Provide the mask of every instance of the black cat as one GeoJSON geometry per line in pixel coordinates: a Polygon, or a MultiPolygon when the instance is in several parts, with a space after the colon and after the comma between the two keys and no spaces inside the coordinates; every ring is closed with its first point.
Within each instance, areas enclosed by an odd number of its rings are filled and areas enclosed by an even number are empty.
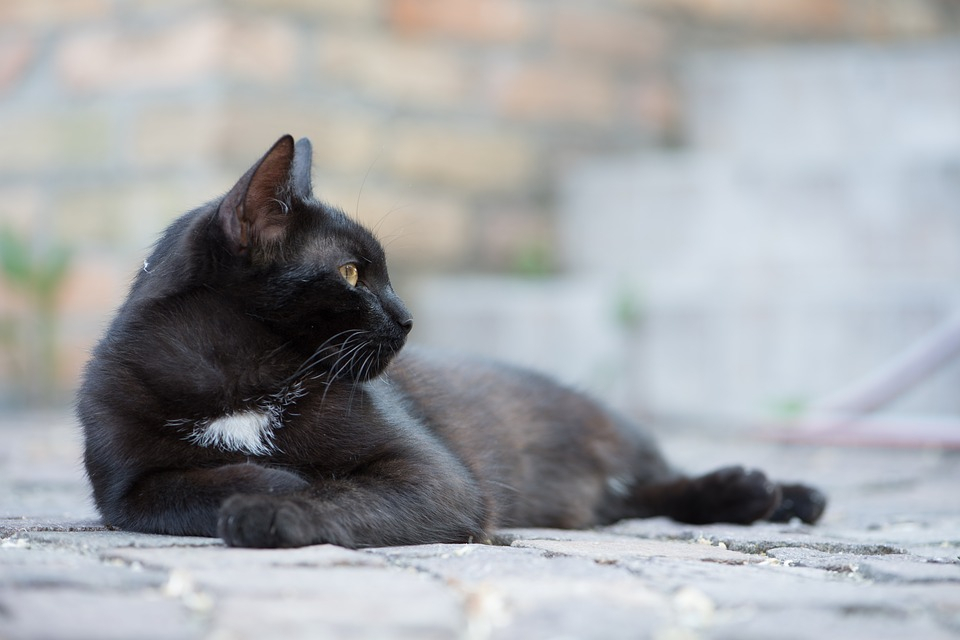
{"type": "Polygon", "coordinates": [[[323,543],[360,547],[442,542],[488,541],[492,530],[510,526],[583,528],[627,518],[663,515],[689,523],[800,519],[813,523],[823,511],[826,499],[814,488],[771,483],[762,473],[734,467],[691,479],[671,469],[648,436],[588,398],[532,373],[481,361],[439,358],[417,351],[400,352],[413,323],[409,312],[390,286],[382,247],[365,228],[311,196],[311,143],[284,136],[221,198],[181,217],[169,227],[136,277],[128,297],[88,363],[78,398],[78,414],[85,432],[85,462],[96,505],[107,524],[132,531],[221,537],[233,546],[286,547],[323,543]]]}

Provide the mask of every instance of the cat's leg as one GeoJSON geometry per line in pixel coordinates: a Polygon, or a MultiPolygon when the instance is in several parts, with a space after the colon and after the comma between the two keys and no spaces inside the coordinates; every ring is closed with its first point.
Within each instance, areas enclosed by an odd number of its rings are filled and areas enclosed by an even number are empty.
{"type": "Polygon", "coordinates": [[[644,516],[664,515],[678,521],[694,524],[721,522],[746,524],[769,516],[781,502],[780,488],[759,471],[747,471],[742,466],[726,467],[699,477],[680,477],[660,483],[635,487],[631,497],[632,505],[644,516]]]}
{"type": "Polygon", "coordinates": [[[765,474],[756,470],[747,470],[739,466],[731,466],[697,477],[679,477],[665,482],[636,487],[631,496],[632,505],[643,516],[664,515],[681,522],[696,524],[723,522],[739,524],[747,524],[760,520],[787,521],[796,516],[805,522],[813,523],[821,516],[827,501],[820,491],[801,485],[781,485],[769,480],[765,474]]]}
{"type": "Polygon", "coordinates": [[[240,463],[205,469],[170,470],[150,473],[134,481],[118,499],[107,501],[101,506],[106,523],[128,530],[173,535],[192,535],[216,537],[218,512],[226,499],[236,494],[274,495],[290,493],[308,487],[307,482],[294,473],[250,463],[240,463]]]}
{"type": "Polygon", "coordinates": [[[447,542],[486,542],[484,510],[477,489],[461,474],[443,477],[427,466],[432,476],[424,477],[424,468],[414,471],[375,469],[360,475],[316,482],[308,489],[288,496],[236,495],[227,500],[220,511],[218,533],[228,545],[243,547],[293,547],[324,543],[329,543],[352,548],[447,542]]]}

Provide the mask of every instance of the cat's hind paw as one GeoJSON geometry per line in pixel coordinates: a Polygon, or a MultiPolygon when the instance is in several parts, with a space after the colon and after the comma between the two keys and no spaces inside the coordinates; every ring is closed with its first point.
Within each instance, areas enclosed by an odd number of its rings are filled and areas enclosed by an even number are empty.
{"type": "Polygon", "coordinates": [[[781,501],[777,508],[766,519],[772,522],[788,522],[795,517],[808,524],[813,524],[822,516],[827,504],[827,497],[817,489],[801,484],[780,485],[782,496],[781,501]]]}
{"type": "Polygon", "coordinates": [[[766,517],[774,511],[781,499],[781,492],[779,486],[768,479],[762,472],[755,470],[747,470],[740,466],[726,467],[692,480],[694,492],[694,517],[692,522],[702,524],[716,522],[722,522],[738,524],[748,524],[766,517]]]}
{"type": "Polygon", "coordinates": [[[219,512],[217,532],[228,546],[262,548],[299,547],[313,544],[313,528],[306,512],[293,501],[280,497],[261,495],[245,495],[240,494],[231,497],[224,503],[219,512]]]}

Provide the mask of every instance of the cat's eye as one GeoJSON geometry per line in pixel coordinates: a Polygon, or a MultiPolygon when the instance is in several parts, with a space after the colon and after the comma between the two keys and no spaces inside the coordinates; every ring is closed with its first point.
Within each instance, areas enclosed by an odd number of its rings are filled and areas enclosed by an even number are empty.
{"type": "Polygon", "coordinates": [[[351,287],[355,287],[359,280],[359,273],[356,265],[352,263],[348,263],[339,267],[339,272],[351,287]]]}

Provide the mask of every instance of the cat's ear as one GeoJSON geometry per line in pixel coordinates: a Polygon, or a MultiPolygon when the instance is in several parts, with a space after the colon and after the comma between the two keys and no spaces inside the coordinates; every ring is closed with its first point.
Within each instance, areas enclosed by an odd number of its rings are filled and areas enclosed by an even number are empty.
{"type": "Polygon", "coordinates": [[[218,220],[231,251],[236,254],[246,254],[253,246],[263,247],[281,242],[290,226],[289,204],[285,201],[290,188],[295,150],[294,141],[291,135],[285,135],[278,140],[257,163],[252,166],[222,200],[218,212],[218,220]]]}
{"type": "Polygon", "coordinates": [[[296,142],[290,180],[290,185],[292,193],[303,200],[307,200],[312,199],[312,146],[310,140],[306,138],[302,138],[296,142]]]}

